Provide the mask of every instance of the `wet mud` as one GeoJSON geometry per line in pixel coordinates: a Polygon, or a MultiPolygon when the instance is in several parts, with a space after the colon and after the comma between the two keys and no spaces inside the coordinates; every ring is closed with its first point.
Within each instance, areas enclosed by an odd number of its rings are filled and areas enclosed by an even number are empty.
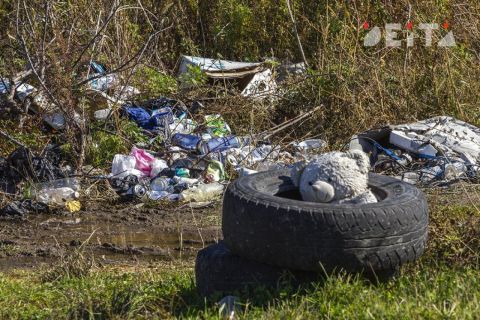
{"type": "Polygon", "coordinates": [[[129,203],[112,204],[105,202],[92,202],[85,204],[80,212],[73,214],[62,212],[45,215],[27,215],[24,220],[0,220],[0,272],[48,266],[56,263],[72,250],[81,250],[103,264],[113,264],[117,265],[166,261],[193,257],[199,249],[218,240],[221,236],[220,225],[220,204],[216,203],[192,209],[189,205],[176,206],[157,204],[153,205],[129,203]]]}

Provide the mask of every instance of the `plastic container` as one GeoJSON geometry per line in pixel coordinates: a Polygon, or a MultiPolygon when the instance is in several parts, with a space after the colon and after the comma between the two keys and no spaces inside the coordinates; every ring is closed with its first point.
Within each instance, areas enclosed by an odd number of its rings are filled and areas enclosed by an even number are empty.
{"type": "Polygon", "coordinates": [[[172,194],[166,191],[151,191],[148,193],[148,197],[152,200],[156,201],[162,199],[168,198],[168,197],[172,194]]]}
{"type": "Polygon", "coordinates": [[[444,176],[444,171],[441,166],[435,166],[433,167],[428,167],[420,170],[420,180],[423,182],[428,182],[436,179],[440,179],[444,176]]]}
{"type": "Polygon", "coordinates": [[[199,182],[199,180],[198,179],[194,179],[190,178],[182,177],[175,176],[173,179],[176,184],[188,184],[186,185],[191,186],[199,182]]]}
{"type": "Polygon", "coordinates": [[[181,199],[185,201],[194,201],[198,202],[209,201],[223,194],[224,187],[222,184],[216,183],[212,183],[210,184],[203,184],[186,190],[181,193],[181,199]]]}

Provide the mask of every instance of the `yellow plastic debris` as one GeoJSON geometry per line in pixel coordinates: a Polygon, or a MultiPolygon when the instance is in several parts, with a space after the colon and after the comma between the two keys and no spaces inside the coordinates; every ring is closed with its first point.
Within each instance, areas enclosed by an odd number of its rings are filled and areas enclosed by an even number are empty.
{"type": "Polygon", "coordinates": [[[70,200],[72,201],[67,201],[65,205],[67,210],[71,213],[76,212],[77,212],[81,209],[81,205],[80,201],[76,200],[70,200]]]}

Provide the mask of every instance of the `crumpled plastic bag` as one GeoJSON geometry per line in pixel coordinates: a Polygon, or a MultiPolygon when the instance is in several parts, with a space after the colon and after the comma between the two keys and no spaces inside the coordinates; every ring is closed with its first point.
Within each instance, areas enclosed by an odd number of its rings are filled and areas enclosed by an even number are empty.
{"type": "Polygon", "coordinates": [[[131,151],[130,155],[134,157],[135,157],[136,161],[135,169],[141,171],[144,175],[149,176],[150,176],[152,169],[152,165],[155,160],[155,157],[146,151],[147,150],[137,148],[134,146],[131,151]]]}
{"type": "Polygon", "coordinates": [[[126,155],[116,154],[113,159],[112,164],[112,176],[120,178],[130,175],[134,175],[140,177],[145,175],[142,171],[136,169],[136,165],[137,161],[135,157],[126,155]]]}

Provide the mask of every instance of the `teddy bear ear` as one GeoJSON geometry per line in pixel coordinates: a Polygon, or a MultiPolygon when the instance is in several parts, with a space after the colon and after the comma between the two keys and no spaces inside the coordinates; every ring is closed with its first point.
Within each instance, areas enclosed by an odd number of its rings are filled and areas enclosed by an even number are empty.
{"type": "Polygon", "coordinates": [[[370,168],[370,162],[368,157],[363,151],[357,150],[353,150],[346,153],[351,158],[355,160],[360,169],[360,172],[366,174],[369,172],[370,168]]]}
{"type": "Polygon", "coordinates": [[[290,173],[291,175],[291,179],[293,183],[296,187],[299,187],[300,183],[301,176],[305,168],[306,164],[304,161],[300,161],[300,162],[295,163],[291,169],[290,173]]]}

